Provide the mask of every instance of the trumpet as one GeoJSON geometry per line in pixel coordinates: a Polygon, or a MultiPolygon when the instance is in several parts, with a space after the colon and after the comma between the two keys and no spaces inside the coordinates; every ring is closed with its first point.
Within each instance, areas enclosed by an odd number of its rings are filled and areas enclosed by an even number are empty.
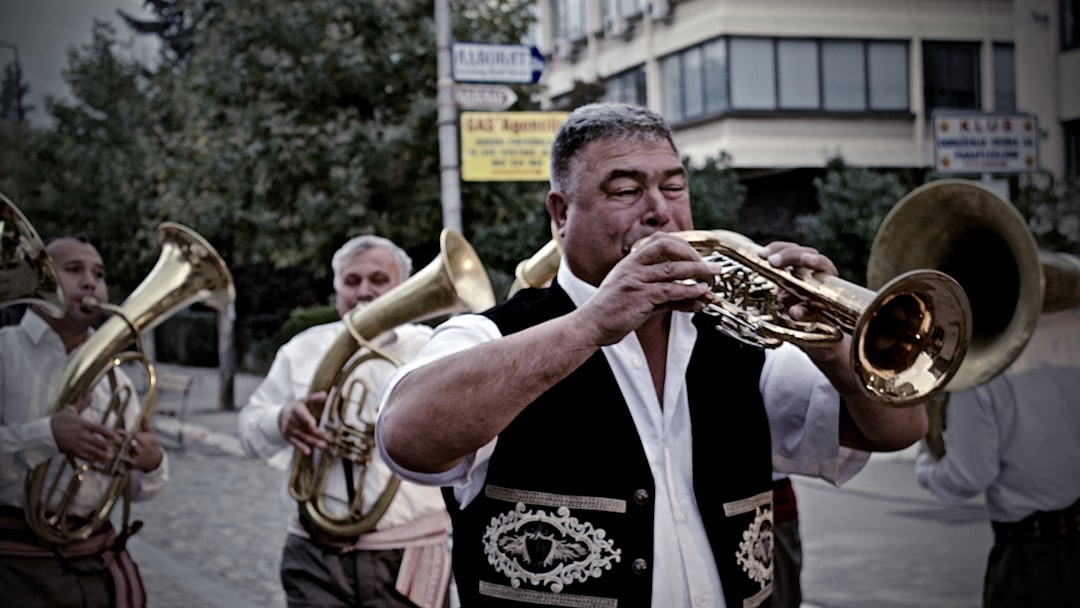
{"type": "MultiPolygon", "coordinates": [[[[113,313],[83,345],[68,364],[50,403],[50,415],[90,394],[106,376],[113,380],[116,367],[131,362],[143,365],[148,379],[147,389],[134,426],[126,428],[125,413],[134,399],[129,386],[115,387],[100,423],[112,426],[123,439],[109,461],[94,464],[79,462],[71,457],[50,459],[36,467],[27,474],[25,512],[28,524],[43,543],[60,546],[88,538],[106,521],[118,501],[129,498],[131,452],[135,434],[152,415],[157,393],[156,373],[152,362],[145,356],[140,336],[191,303],[199,302],[219,310],[234,302],[235,294],[232,278],[225,263],[210,244],[189,228],[169,221],[159,225],[157,236],[160,255],[152,271],[119,307],[84,297],[83,305],[113,313]],[[90,473],[107,477],[106,488],[88,517],[75,519],[70,512],[83,483],[90,473]],[[137,350],[123,351],[133,341],[137,350]],[[56,469],[50,480],[50,469],[56,469]]],[[[124,533],[129,532],[125,509],[124,533]]]]}
{"type": "Polygon", "coordinates": [[[761,247],[740,233],[722,230],[695,230],[670,233],[687,241],[704,260],[721,263],[721,271],[712,279],[702,313],[716,318],[718,330],[739,341],[760,348],[775,348],[785,341],[805,347],[840,341],[845,333],[851,335],[850,365],[867,394],[896,407],[912,406],[942,391],[962,362],[971,334],[971,312],[967,297],[957,281],[940,271],[926,269],[909,271],[893,279],[876,292],[836,277],[804,268],[776,269],[759,255],[761,247]],[[779,298],[784,291],[806,299],[826,321],[805,322],[790,318],[779,298]]]}

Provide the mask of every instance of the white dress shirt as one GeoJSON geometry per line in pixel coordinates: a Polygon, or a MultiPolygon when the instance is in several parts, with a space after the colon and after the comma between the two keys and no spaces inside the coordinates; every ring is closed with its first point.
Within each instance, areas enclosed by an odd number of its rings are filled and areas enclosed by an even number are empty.
{"type": "Polygon", "coordinates": [[[919,483],[940,499],[951,502],[962,501],[984,491],[990,520],[1001,522],[1015,522],[1037,511],[1051,511],[1067,507],[1080,498],[1080,307],[1042,315],[1025,349],[1004,373],[976,388],[950,393],[947,408],[944,457],[938,462],[927,450],[920,451],[916,459],[916,476],[919,483]]]}
{"type": "MultiPolygon", "coordinates": [[[[58,487],[63,488],[70,477],[71,467],[64,464],[51,429],[50,404],[65,370],[78,348],[68,355],[60,338],[39,315],[29,308],[19,324],[0,328],[0,504],[22,508],[26,505],[24,484],[29,471],[52,458],[48,481],[52,480],[54,472],[63,467],[65,472],[58,487]]],[[[145,500],[157,494],[168,481],[168,462],[165,453],[158,468],[149,472],[131,471],[132,500],[145,500]]],[[[69,513],[85,517],[96,508],[108,481],[108,476],[88,472],[69,513]]],[[[91,404],[81,412],[81,417],[101,423],[111,394],[107,378],[94,387],[91,404]]],[[[124,411],[125,429],[133,429],[141,406],[137,395],[132,387],[132,401],[124,411]]],[[[118,368],[114,368],[120,385],[132,386],[130,379],[118,368]]],[[[113,427],[114,421],[110,417],[104,424],[113,427]]],[[[50,503],[55,507],[58,497],[50,503]]]]}
{"type": "MultiPolygon", "coordinates": [[[[284,407],[298,398],[306,397],[318,366],[330,345],[346,328],[342,320],[309,328],[295,336],[279,349],[267,375],[239,412],[238,427],[241,443],[248,456],[268,459],[282,450],[295,450],[281,434],[278,417],[284,407]]],[[[409,523],[424,515],[446,510],[439,489],[403,482],[375,530],[383,530],[409,523]]],[[[373,425],[383,385],[398,368],[382,357],[362,363],[349,379],[363,381],[369,391],[365,398],[361,390],[346,408],[345,420],[355,426],[361,420],[373,425]]],[[[406,324],[377,336],[372,342],[375,346],[404,361],[409,361],[432,334],[428,326],[406,324]]],[[[362,487],[361,509],[367,512],[386,486],[392,474],[377,453],[373,453],[362,487]]],[[[335,516],[344,516],[349,509],[342,459],[334,459],[324,498],[325,509],[335,516]]],[[[294,517],[288,532],[307,538],[308,534],[294,517]]],[[[293,505],[297,504],[285,491],[285,499],[293,505]]],[[[329,414],[329,408],[324,408],[323,419],[329,414]]],[[[318,459],[320,451],[316,450],[313,458],[318,459]]]]}
{"type": "MultiPolygon", "coordinates": [[[[685,375],[697,333],[690,313],[672,313],[663,404],[658,401],[650,371],[636,334],[630,333],[619,343],[601,348],[629,407],[656,485],[652,601],[653,606],[725,606],[719,576],[693,492],[692,441],[685,375]]],[[[774,469],[822,477],[835,483],[843,483],[864,466],[869,455],[839,447],[839,396],[824,376],[800,350],[788,346],[768,353],[760,384],[768,411],[773,442],[774,469]]],[[[502,336],[495,324],[482,315],[460,315],[440,325],[428,346],[393,378],[385,394],[408,372],[458,351],[502,336]]],[[[427,484],[454,486],[457,499],[466,506],[481,490],[497,437],[449,472],[432,475],[412,473],[391,462],[391,467],[403,477],[427,484]]],[[[576,306],[581,305],[598,290],[573,275],[564,260],[558,271],[558,280],[576,306]]],[[[377,436],[376,443],[384,459],[388,459],[377,436]]]]}

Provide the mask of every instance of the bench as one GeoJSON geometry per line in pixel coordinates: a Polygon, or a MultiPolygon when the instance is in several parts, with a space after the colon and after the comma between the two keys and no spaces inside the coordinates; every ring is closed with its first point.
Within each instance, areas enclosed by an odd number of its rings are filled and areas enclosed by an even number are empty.
{"type": "Polygon", "coordinates": [[[156,375],[158,398],[167,395],[173,395],[179,397],[179,405],[175,409],[167,408],[156,408],[157,414],[175,416],[177,424],[177,440],[179,449],[184,451],[184,420],[187,408],[189,395],[195,380],[193,376],[181,373],[156,369],[156,375]]]}

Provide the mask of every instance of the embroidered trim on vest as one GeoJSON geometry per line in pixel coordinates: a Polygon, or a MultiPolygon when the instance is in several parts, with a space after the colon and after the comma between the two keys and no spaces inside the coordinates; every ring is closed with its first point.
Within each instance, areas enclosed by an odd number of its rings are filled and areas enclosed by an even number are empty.
{"type": "Polygon", "coordinates": [[[627,505],[623,500],[598,497],[564,495],[541,492],[520,490],[491,485],[486,485],[485,490],[485,496],[495,499],[513,503],[524,503],[555,507],[565,507],[617,513],[625,513],[627,505]]]}
{"type": "Polygon", "coordinates": [[[481,595],[526,603],[575,608],[616,608],[618,604],[616,599],[576,595],[572,594],[559,594],[555,595],[536,591],[517,589],[480,580],[479,589],[481,595]]]}
{"type": "Polygon", "coordinates": [[[729,502],[724,504],[724,508],[725,516],[730,517],[749,512],[761,506],[770,505],[771,511],[772,490],[758,494],[752,497],[736,501],[729,502]]]}
{"type": "Polygon", "coordinates": [[[756,608],[772,594],[773,564],[773,528],[772,491],[761,493],[749,498],[724,504],[725,515],[729,517],[754,511],[755,515],[753,520],[742,534],[742,540],[736,553],[736,560],[748,577],[759,585],[759,591],[743,601],[743,608],[756,608]]]}
{"type": "Polygon", "coordinates": [[[616,549],[604,530],[596,528],[590,523],[571,516],[570,508],[560,507],[555,515],[543,510],[532,510],[519,501],[512,510],[493,518],[484,533],[483,540],[484,550],[488,561],[496,571],[508,577],[512,587],[517,588],[523,583],[547,586],[553,593],[561,593],[567,584],[599,577],[621,559],[621,549],[616,549]]]}

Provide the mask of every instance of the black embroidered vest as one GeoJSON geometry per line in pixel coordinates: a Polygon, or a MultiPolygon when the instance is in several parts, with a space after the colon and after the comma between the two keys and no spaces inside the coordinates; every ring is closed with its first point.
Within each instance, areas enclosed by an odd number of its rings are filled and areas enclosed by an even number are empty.
{"type": "MultiPolygon", "coordinates": [[[[453,556],[455,577],[463,608],[528,605],[618,607],[650,605],[653,584],[662,585],[667,581],[653,580],[653,550],[654,484],[646,457],[628,408],[602,352],[597,352],[572,374],[532,403],[500,434],[488,468],[484,489],[465,509],[459,509],[450,488],[443,491],[453,522],[453,556]]],[[[771,457],[769,427],[757,385],[765,355],[719,334],[705,317],[698,325],[698,337],[687,372],[693,446],[694,490],[730,608],[768,606],[772,572],[771,457]]],[[[523,289],[514,298],[484,313],[507,335],[572,311],[573,303],[556,283],[551,289],[523,289]]]]}

